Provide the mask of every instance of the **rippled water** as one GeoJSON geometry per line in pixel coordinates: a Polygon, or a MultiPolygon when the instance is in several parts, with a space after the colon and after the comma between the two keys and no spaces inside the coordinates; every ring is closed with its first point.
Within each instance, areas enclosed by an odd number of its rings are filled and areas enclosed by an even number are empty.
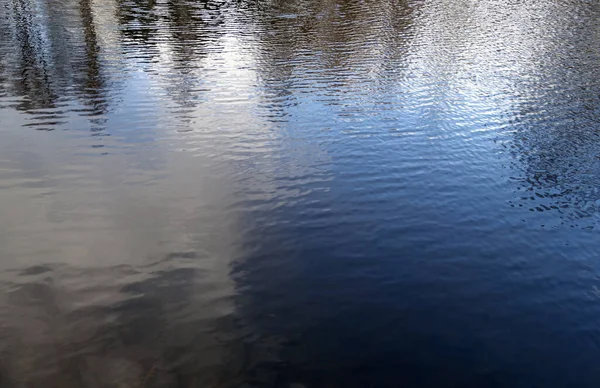
{"type": "Polygon", "coordinates": [[[594,1],[288,0],[225,1],[151,0],[0,0],[0,386],[5,387],[274,387],[597,387],[600,383],[600,238],[600,5],[594,1]]]}

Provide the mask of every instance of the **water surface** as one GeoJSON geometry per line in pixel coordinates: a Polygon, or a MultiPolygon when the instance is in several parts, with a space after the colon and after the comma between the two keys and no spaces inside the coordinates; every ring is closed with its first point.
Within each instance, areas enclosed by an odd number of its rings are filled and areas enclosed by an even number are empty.
{"type": "Polygon", "coordinates": [[[153,0],[0,0],[0,385],[4,387],[558,387],[597,387],[600,381],[599,235],[600,207],[600,6],[592,1],[291,0],[225,1],[153,0]]]}

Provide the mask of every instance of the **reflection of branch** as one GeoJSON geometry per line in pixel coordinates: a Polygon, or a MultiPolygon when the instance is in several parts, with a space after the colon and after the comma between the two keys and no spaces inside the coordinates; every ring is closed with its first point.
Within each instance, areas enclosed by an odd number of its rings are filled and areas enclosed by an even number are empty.
{"type": "Polygon", "coordinates": [[[156,370],[156,364],[153,364],[146,375],[140,386],[140,388],[145,388],[145,386],[147,382],[154,374],[156,370]]]}

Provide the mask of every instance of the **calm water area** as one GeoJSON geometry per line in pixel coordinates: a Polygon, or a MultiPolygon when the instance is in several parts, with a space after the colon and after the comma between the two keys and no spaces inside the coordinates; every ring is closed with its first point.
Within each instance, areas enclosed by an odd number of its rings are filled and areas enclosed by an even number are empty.
{"type": "Polygon", "coordinates": [[[206,0],[0,0],[0,387],[45,388],[155,388],[600,387],[600,2],[580,0],[206,0]]]}

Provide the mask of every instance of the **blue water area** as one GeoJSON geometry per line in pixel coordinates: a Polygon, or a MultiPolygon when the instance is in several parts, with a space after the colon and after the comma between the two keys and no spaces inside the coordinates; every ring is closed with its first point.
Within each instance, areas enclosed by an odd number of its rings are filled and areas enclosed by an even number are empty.
{"type": "Polygon", "coordinates": [[[289,0],[189,1],[185,0],[0,0],[0,387],[360,388],[391,387],[600,387],[600,77],[600,5],[593,1],[289,0]]]}

